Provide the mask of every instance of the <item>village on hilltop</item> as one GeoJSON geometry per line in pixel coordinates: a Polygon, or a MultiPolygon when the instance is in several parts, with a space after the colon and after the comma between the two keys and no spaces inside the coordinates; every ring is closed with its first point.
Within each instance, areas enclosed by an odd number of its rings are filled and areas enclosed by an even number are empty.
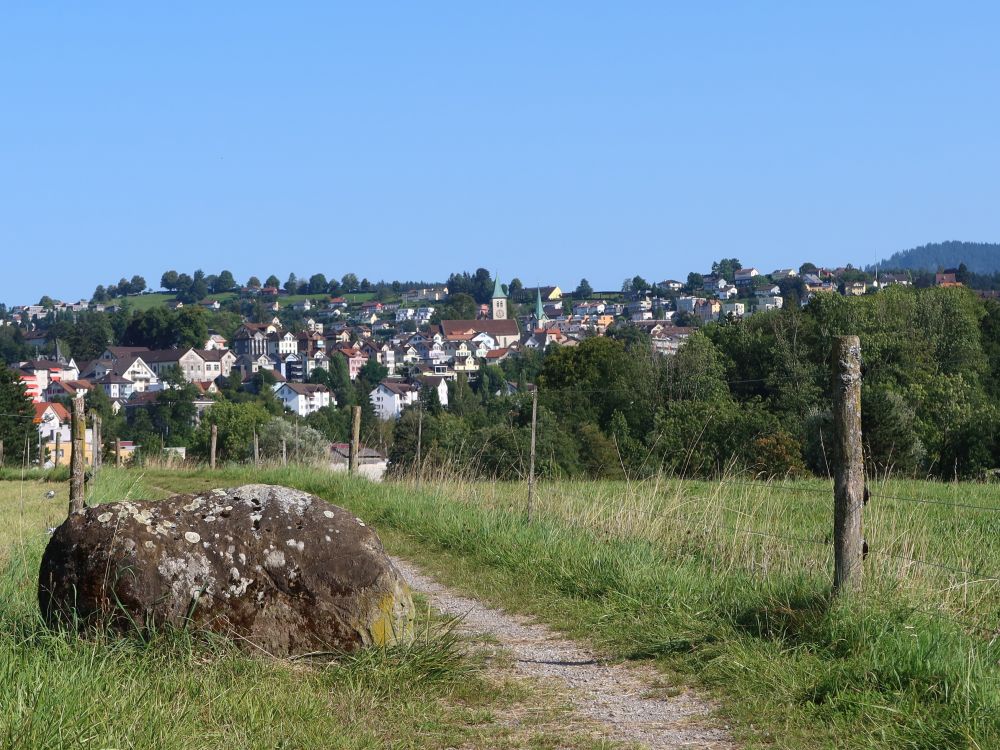
{"type": "MultiPolygon", "coordinates": [[[[202,339],[159,349],[152,340],[120,346],[112,342],[90,352],[76,351],[58,336],[58,320],[76,323],[80,314],[135,315],[135,302],[150,296],[141,277],[121,281],[120,289],[99,287],[92,300],[68,304],[47,298],[34,305],[0,307],[0,325],[13,332],[30,356],[9,360],[35,407],[40,444],[69,445],[68,401],[78,393],[103,392],[115,414],[133,415],[158,403],[158,394],[184,383],[194,386],[192,404],[195,423],[227,391],[271,389],[285,411],[302,418],[338,404],[328,373],[340,369],[355,383],[364,372],[369,376],[368,404],[378,420],[394,420],[424,396],[447,408],[450,384],[460,378],[475,381],[484,367],[500,366],[529,352],[576,346],[587,338],[629,328],[645,333],[655,354],[670,357],[699,326],[719,320],[737,320],[792,304],[805,306],[819,294],[865,295],[889,285],[911,285],[909,274],[870,275],[853,268],[823,269],[811,264],[764,273],[730,258],[714,264],[711,272],[650,284],[638,276],[626,281],[620,291],[596,292],[584,279],[572,293],[556,285],[525,287],[516,279],[507,286],[480,268],[476,276],[492,285],[492,294],[475,296],[443,284],[400,288],[384,285],[375,292],[356,292],[333,282],[319,294],[314,283],[264,284],[254,278],[243,287],[220,290],[216,281],[232,274],[208,278],[206,297],[194,301],[180,293],[157,301],[162,309],[198,320],[223,313],[232,331],[206,327],[202,339]]],[[[958,285],[955,269],[936,274],[935,285],[958,285]]],[[[69,451],[58,448],[51,455],[52,463],[66,463],[69,451]]],[[[530,386],[507,379],[503,388],[513,392],[530,386]]],[[[162,285],[176,285],[178,274],[168,271],[162,285]]],[[[126,440],[120,449],[128,454],[137,447],[126,440]]]]}

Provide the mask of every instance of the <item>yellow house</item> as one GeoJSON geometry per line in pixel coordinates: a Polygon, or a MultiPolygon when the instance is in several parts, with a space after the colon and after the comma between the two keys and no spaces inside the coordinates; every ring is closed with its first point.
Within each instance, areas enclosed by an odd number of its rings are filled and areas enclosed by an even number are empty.
{"type": "MultiPolygon", "coordinates": [[[[47,460],[52,462],[56,466],[71,466],[71,442],[67,436],[61,436],[58,446],[58,456],[57,452],[57,442],[53,439],[47,441],[43,446],[48,453],[47,460]]],[[[84,457],[84,462],[87,467],[93,465],[93,457],[94,451],[92,430],[88,428],[85,432],[84,457]]],[[[123,464],[129,463],[136,446],[130,441],[121,441],[119,454],[123,464]]],[[[113,443],[107,443],[109,450],[105,452],[105,464],[115,464],[113,443]]]]}

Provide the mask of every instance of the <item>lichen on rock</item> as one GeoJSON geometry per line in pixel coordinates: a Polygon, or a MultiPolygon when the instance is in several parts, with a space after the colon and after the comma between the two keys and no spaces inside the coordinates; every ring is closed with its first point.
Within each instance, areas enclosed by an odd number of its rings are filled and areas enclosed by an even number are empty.
{"type": "Polygon", "coordinates": [[[96,506],[71,515],[54,533],[43,557],[39,580],[39,604],[49,624],[104,625],[129,634],[161,627],[197,627],[228,635],[276,655],[348,650],[370,645],[389,645],[412,637],[413,604],[407,584],[387,556],[375,532],[350,513],[309,494],[280,486],[249,485],[194,495],[178,495],[162,501],[134,501],[96,506]]]}

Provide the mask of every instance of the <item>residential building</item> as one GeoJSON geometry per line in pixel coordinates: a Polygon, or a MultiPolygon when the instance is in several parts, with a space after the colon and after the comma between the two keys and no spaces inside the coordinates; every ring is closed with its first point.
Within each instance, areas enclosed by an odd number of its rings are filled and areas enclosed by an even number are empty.
{"type": "Polygon", "coordinates": [[[143,354],[142,358],[161,381],[176,368],[187,382],[214,380],[219,377],[229,377],[233,367],[239,357],[231,350],[198,350],[184,349],[149,351],[143,354]]]}
{"type": "Polygon", "coordinates": [[[701,318],[703,322],[709,322],[717,320],[721,312],[722,307],[721,302],[717,299],[708,299],[698,305],[694,312],[701,318]]]}
{"type": "Polygon", "coordinates": [[[963,286],[957,279],[958,269],[946,269],[935,274],[935,286],[950,287],[963,286]]]}
{"type": "Polygon", "coordinates": [[[356,348],[342,346],[335,349],[330,356],[342,356],[347,360],[349,376],[351,380],[355,380],[362,368],[367,362],[367,358],[356,348]]]}
{"type": "Polygon", "coordinates": [[[224,337],[217,333],[211,333],[207,339],[203,347],[205,350],[228,349],[228,342],[224,337]]]}
{"type": "Polygon", "coordinates": [[[776,309],[781,309],[783,306],[783,296],[769,295],[771,296],[762,296],[758,297],[756,307],[757,311],[768,311],[776,309]]]}
{"type": "Polygon", "coordinates": [[[422,301],[442,301],[448,296],[449,291],[447,286],[437,286],[406,290],[402,292],[402,301],[404,304],[422,301]]]}
{"type": "Polygon", "coordinates": [[[419,389],[417,385],[400,380],[385,379],[370,392],[370,401],[377,416],[384,421],[398,419],[406,406],[416,403],[419,397],[419,389]]]}
{"type": "Polygon", "coordinates": [[[706,302],[706,299],[702,297],[687,296],[677,297],[675,304],[678,312],[692,313],[695,312],[698,307],[706,302]]]}
{"type": "Polygon", "coordinates": [[[721,314],[726,317],[731,315],[737,318],[743,318],[746,312],[745,304],[741,302],[727,302],[722,304],[721,314]]]}
{"type": "Polygon", "coordinates": [[[327,406],[336,405],[336,401],[327,387],[320,384],[313,384],[286,382],[276,386],[275,394],[282,403],[285,409],[301,417],[305,417],[327,406]]]}
{"type": "Polygon", "coordinates": [[[129,399],[134,391],[134,384],[126,378],[114,372],[108,372],[102,377],[95,381],[95,385],[101,387],[109,398],[113,401],[125,401],[129,399]]]}
{"type": "Polygon", "coordinates": [[[536,297],[540,297],[545,302],[557,302],[561,300],[563,296],[563,292],[559,286],[540,286],[534,287],[523,288],[514,295],[516,301],[523,303],[535,301],[536,297]]]}
{"type": "Polygon", "coordinates": [[[727,285],[717,290],[717,297],[720,299],[731,299],[739,296],[739,291],[735,285],[727,285]]]}
{"type": "Polygon", "coordinates": [[[654,352],[662,355],[672,355],[676,354],[680,346],[696,329],[687,327],[668,327],[652,337],[652,343],[654,352]]]}

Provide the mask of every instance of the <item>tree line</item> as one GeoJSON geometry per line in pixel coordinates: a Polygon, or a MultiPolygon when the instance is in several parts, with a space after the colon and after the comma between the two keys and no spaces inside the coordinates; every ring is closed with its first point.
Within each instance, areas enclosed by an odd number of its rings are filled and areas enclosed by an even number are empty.
{"type": "Polygon", "coordinates": [[[460,379],[453,385],[448,408],[408,409],[396,426],[391,453],[396,470],[412,470],[419,422],[425,468],[462,466],[473,473],[504,478],[524,476],[530,425],[530,396],[522,385],[528,381],[538,385],[538,467],[542,476],[613,478],[642,476],[661,471],[688,476],[712,476],[736,469],[764,476],[829,475],[832,434],[830,348],[834,335],[859,334],[865,371],[862,393],[864,443],[868,471],[874,476],[893,474],[918,477],[985,479],[1000,469],[1000,304],[959,288],[908,289],[894,286],[875,295],[851,299],[834,294],[818,295],[805,309],[793,306],[745,318],[709,324],[693,334],[673,357],[653,357],[646,333],[627,325],[573,347],[552,347],[545,353],[503,362],[504,371],[487,370],[477,383],[460,379]],[[512,394],[502,379],[518,383],[512,394]]]}

